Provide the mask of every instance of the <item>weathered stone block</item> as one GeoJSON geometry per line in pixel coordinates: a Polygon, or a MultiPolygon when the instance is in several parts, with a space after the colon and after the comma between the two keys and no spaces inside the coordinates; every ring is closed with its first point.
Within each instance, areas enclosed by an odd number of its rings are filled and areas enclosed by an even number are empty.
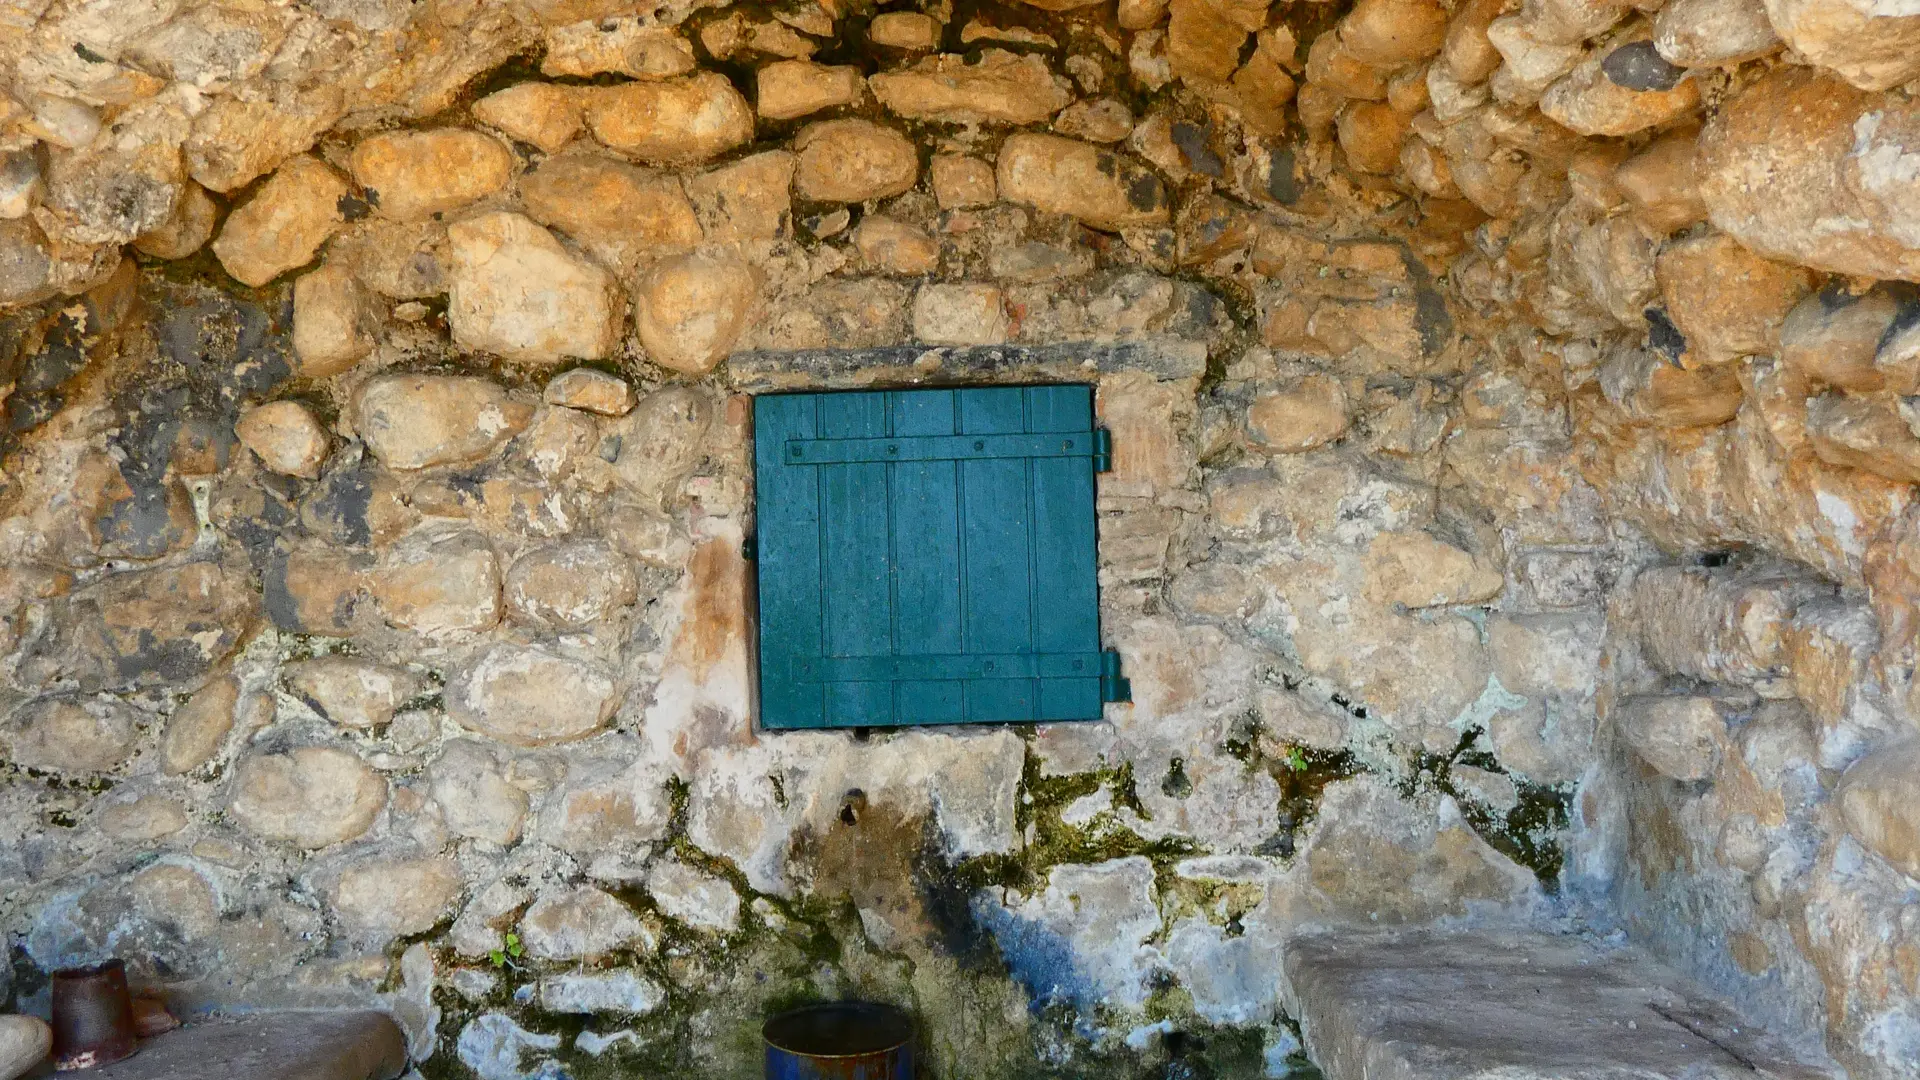
{"type": "Polygon", "coordinates": [[[320,848],[354,839],[367,832],[388,801],[388,783],[351,752],[338,748],[313,746],[287,752],[258,754],[241,762],[236,771],[229,812],[242,827],[262,838],[290,843],[301,848],[320,848]]]}
{"type": "Polygon", "coordinates": [[[468,729],[514,745],[535,746],[584,738],[604,725],[620,702],[614,678],[595,666],[541,646],[499,645],[494,646],[448,683],[447,702],[450,715],[468,729]]]}
{"type": "Polygon", "coordinates": [[[1624,699],[1615,705],[1611,716],[1624,739],[1642,759],[1665,776],[1687,781],[1705,780],[1713,775],[1727,742],[1726,719],[1719,703],[1705,696],[1640,696],[1624,699]]]}

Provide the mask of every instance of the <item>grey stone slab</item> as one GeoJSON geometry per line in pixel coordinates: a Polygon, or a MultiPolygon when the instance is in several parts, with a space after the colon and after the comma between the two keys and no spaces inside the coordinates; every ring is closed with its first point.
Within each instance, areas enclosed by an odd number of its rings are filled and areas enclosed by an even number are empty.
{"type": "Polygon", "coordinates": [[[1635,949],[1607,946],[1584,937],[1531,932],[1357,931],[1305,937],[1290,944],[1285,962],[1287,1008],[1299,1020],[1309,1054],[1330,1080],[1730,1080],[1837,1080],[1846,1074],[1830,1062],[1808,1060],[1635,949]]]}
{"type": "Polygon", "coordinates": [[[788,389],[906,383],[993,382],[1016,378],[1071,379],[1124,371],[1144,371],[1160,379],[1195,378],[1205,373],[1207,356],[1205,344],[1166,337],[1139,341],[986,346],[894,346],[862,349],[758,350],[733,353],[726,362],[733,381],[742,389],[788,389]]]}
{"type": "Polygon", "coordinates": [[[344,1012],[282,1012],[207,1019],[143,1042],[140,1051],[131,1058],[84,1074],[92,1080],[393,1080],[407,1067],[406,1041],[399,1027],[384,1013],[369,1011],[344,1012]]]}

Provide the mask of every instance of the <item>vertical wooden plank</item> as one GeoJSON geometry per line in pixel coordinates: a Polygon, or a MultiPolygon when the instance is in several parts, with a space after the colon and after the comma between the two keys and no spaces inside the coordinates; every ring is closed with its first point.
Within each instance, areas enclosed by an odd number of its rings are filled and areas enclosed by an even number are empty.
{"type": "Polygon", "coordinates": [[[754,400],[756,514],[758,531],[760,706],[762,726],[769,728],[818,727],[823,721],[823,695],[819,684],[794,681],[787,674],[791,661],[821,656],[821,578],[816,468],[787,466],[782,455],[788,438],[814,438],[814,401],[811,395],[763,395],[754,400]]]}
{"type": "MultiPolygon", "coordinates": [[[[894,617],[896,651],[900,656],[961,653],[961,580],[957,462],[949,461],[900,462],[892,467],[892,534],[895,572],[894,617]]],[[[895,684],[895,713],[900,723],[950,723],[965,720],[963,681],[904,680],[895,684]]],[[[948,435],[956,433],[957,409],[953,390],[898,392],[891,395],[892,435],[948,435]]]]}
{"type": "MultiPolygon", "coordinates": [[[[960,462],[963,560],[965,577],[963,646],[968,653],[1024,653],[1033,651],[1031,600],[1031,512],[1028,459],[985,459],[960,462]]],[[[961,434],[1019,433],[1026,430],[1026,399],[1021,387],[964,390],[959,393],[961,434]]],[[[1035,679],[982,679],[967,680],[967,718],[972,721],[1024,721],[1034,719],[1037,695],[1035,679]]]]}
{"type": "MultiPolygon", "coordinates": [[[[1088,457],[1034,459],[1031,494],[1036,542],[1034,553],[1034,645],[1041,653],[1093,653],[1099,650],[1093,468],[1088,457]]],[[[1074,440],[1091,440],[1092,388],[1084,386],[1030,387],[1027,392],[1032,431],[1070,433],[1074,440]]],[[[1101,714],[1097,665],[1089,665],[1084,677],[1043,678],[1039,688],[1038,719],[1097,719],[1101,714]]]]}
{"type": "MultiPolygon", "coordinates": [[[[887,656],[893,651],[888,506],[888,465],[878,462],[821,465],[821,526],[824,652],[829,657],[887,656]]],[[[878,437],[886,434],[887,406],[885,393],[831,393],[818,396],[819,435],[824,438],[878,437]]],[[[893,724],[891,682],[835,682],[827,686],[827,722],[831,727],[893,724]]]]}

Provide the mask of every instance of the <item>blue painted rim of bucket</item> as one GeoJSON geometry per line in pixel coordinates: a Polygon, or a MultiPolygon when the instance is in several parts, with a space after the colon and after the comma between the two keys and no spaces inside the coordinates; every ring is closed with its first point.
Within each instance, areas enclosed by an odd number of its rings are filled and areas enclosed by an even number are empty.
{"type": "Polygon", "coordinates": [[[917,1026],[911,1015],[895,1006],[862,1002],[832,1002],[805,1006],[784,1012],[766,1021],[762,1029],[763,1042],[771,1049],[799,1057],[824,1060],[869,1057],[886,1054],[911,1045],[917,1032],[917,1026]],[[896,1026],[877,1046],[853,1051],[832,1052],[810,1050],[793,1045],[792,1034],[776,1030],[783,1024],[799,1024],[808,1016],[834,1012],[869,1015],[874,1020],[896,1026]]]}

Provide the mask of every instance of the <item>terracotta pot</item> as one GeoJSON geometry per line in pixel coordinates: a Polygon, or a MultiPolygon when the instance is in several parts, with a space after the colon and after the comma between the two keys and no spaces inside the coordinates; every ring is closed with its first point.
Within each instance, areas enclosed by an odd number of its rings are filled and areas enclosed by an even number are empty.
{"type": "Polygon", "coordinates": [[[124,1059],[137,1051],[136,1030],[124,963],[116,958],[90,967],[55,971],[51,980],[54,1067],[62,1071],[92,1068],[124,1059]]]}

